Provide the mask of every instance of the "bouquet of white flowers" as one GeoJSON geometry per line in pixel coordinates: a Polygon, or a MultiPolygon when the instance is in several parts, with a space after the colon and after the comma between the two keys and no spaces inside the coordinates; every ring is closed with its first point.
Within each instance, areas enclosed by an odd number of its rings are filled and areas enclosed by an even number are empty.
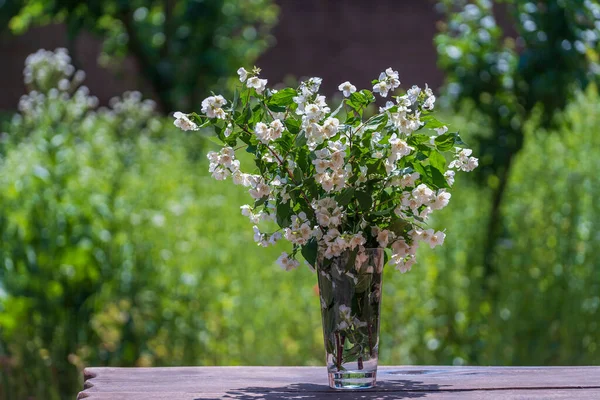
{"type": "Polygon", "coordinates": [[[398,72],[388,68],[373,83],[373,91],[359,90],[348,81],[338,86],[344,97],[338,108],[332,111],[323,95],[318,95],[321,78],[312,78],[301,83],[299,88],[267,89],[267,80],[259,78],[260,68],[250,71],[240,68],[238,74],[243,86],[235,92],[233,100],[227,101],[222,95],[213,95],[203,100],[201,114],[175,112],[175,125],[184,130],[195,130],[211,124],[224,147],[220,151],[208,153],[211,175],[219,181],[232,177],[233,182],[248,187],[255,204],[242,206],[242,213],[254,223],[255,241],[262,246],[268,246],[284,238],[293,244],[291,254],[283,253],[278,262],[286,271],[300,265],[296,258],[299,251],[313,268],[319,251],[329,260],[348,250],[356,252],[356,264],[363,258],[364,248],[391,248],[389,263],[404,273],[415,263],[415,253],[421,241],[433,247],[444,243],[445,233],[427,228],[426,223],[432,212],[445,207],[450,200],[455,171],[472,171],[479,162],[464,145],[457,133],[452,132],[433,116],[436,99],[430,88],[414,86],[400,96],[395,96],[369,118],[364,117],[370,105],[376,101],[373,92],[385,97],[400,86],[398,72]],[[243,147],[256,157],[253,173],[243,172],[234,152],[243,147]],[[274,232],[262,232],[258,226],[263,219],[276,221],[280,229],[274,232]],[[446,153],[452,158],[448,164],[446,153]]]}
{"type": "Polygon", "coordinates": [[[254,240],[261,246],[269,246],[284,238],[292,244],[291,253],[282,253],[277,262],[287,271],[298,266],[297,256],[299,251],[312,269],[317,269],[330,386],[337,388],[373,387],[376,378],[382,270],[385,262],[406,273],[415,262],[415,252],[422,241],[433,247],[443,244],[446,233],[427,228],[426,223],[432,212],[447,206],[456,171],[472,171],[478,164],[457,133],[451,131],[433,116],[435,97],[430,88],[411,87],[405,94],[395,97],[377,110],[372,105],[376,100],[373,92],[385,97],[400,86],[398,73],[389,68],[373,81],[373,90],[358,90],[348,81],[338,86],[345,99],[332,112],[323,95],[318,94],[321,78],[310,78],[297,88],[267,89],[267,80],[259,78],[260,70],[256,67],[250,72],[240,67],[238,74],[244,87],[237,89],[232,102],[217,94],[203,100],[201,114],[175,113],[175,125],[185,130],[196,130],[212,124],[223,147],[219,152],[209,152],[210,171],[217,180],[231,178],[235,184],[246,186],[255,204],[241,206],[242,212],[254,225],[254,240]],[[254,170],[250,173],[242,171],[235,152],[243,148],[254,156],[254,170]],[[257,226],[263,221],[274,221],[280,228],[266,233],[257,226]]]}

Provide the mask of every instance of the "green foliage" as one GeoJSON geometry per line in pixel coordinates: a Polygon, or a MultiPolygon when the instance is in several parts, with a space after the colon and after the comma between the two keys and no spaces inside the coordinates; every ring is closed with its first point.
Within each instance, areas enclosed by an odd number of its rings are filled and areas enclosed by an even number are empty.
{"type": "Polygon", "coordinates": [[[493,255],[505,236],[506,230],[502,207],[515,156],[522,150],[524,139],[524,126],[534,114],[536,107],[542,107],[543,113],[538,120],[543,127],[552,127],[555,122],[554,116],[567,104],[577,89],[585,88],[589,82],[600,82],[600,3],[590,0],[556,0],[541,2],[509,0],[499,1],[510,14],[518,35],[516,40],[506,37],[494,18],[493,2],[489,0],[458,1],[442,0],[439,5],[449,16],[435,40],[438,52],[438,64],[446,74],[449,103],[457,111],[466,106],[476,108],[485,118],[481,124],[492,128],[485,134],[479,134],[477,154],[481,159],[477,175],[479,182],[491,188],[491,207],[486,220],[487,224],[484,265],[485,285],[494,291],[493,282],[498,272],[494,266],[493,255]]]}
{"type": "MultiPolygon", "coordinates": [[[[600,122],[600,100],[594,87],[585,95],[579,95],[560,117],[557,130],[540,129],[537,120],[525,126],[525,147],[515,161],[514,172],[509,182],[503,210],[506,222],[506,238],[492,256],[497,270],[495,295],[483,289],[485,227],[481,222],[489,212],[490,203],[487,191],[464,181],[457,180],[458,188],[449,206],[435,216],[435,225],[447,227],[449,234],[443,247],[418,253],[419,262],[410,273],[400,276],[389,270],[384,278],[381,357],[384,363],[511,365],[596,365],[600,356],[600,264],[597,254],[600,249],[600,241],[597,233],[600,226],[597,175],[600,165],[597,154],[600,144],[597,127],[600,122]]],[[[476,133],[480,121],[465,111],[472,123],[466,131],[476,133]]]]}
{"type": "Polygon", "coordinates": [[[207,163],[190,158],[189,139],[174,131],[171,120],[164,121],[153,115],[151,104],[146,104],[134,93],[112,103],[112,109],[95,111],[86,108],[89,98],[81,91],[71,97],[53,90],[46,94],[30,93],[21,103],[22,114],[13,118],[0,152],[0,355],[4,361],[0,385],[4,398],[72,398],[81,388],[81,369],[88,365],[137,366],[170,365],[261,364],[297,364],[319,360],[321,352],[300,352],[296,334],[315,342],[319,332],[318,299],[313,291],[314,277],[308,270],[282,282],[283,273],[273,264],[279,249],[256,252],[246,218],[235,212],[242,191],[206,178],[207,163]],[[296,295],[313,301],[303,305],[273,308],[273,304],[291,305],[296,295]]]}
{"type": "Polygon", "coordinates": [[[576,88],[584,87],[591,81],[599,81],[600,63],[600,30],[597,22],[600,18],[600,5],[595,1],[586,0],[537,2],[505,0],[496,3],[505,3],[519,36],[517,40],[506,38],[503,31],[496,23],[491,0],[457,1],[444,0],[439,4],[448,15],[448,19],[435,39],[438,52],[438,63],[446,75],[448,96],[452,106],[458,110],[465,101],[473,102],[479,111],[487,117],[493,129],[493,134],[486,137],[479,136],[481,164],[479,175],[488,180],[492,188],[498,185],[496,175],[501,179],[510,165],[512,157],[522,147],[524,123],[530,118],[536,105],[542,104],[545,112],[541,121],[545,126],[549,125],[555,112],[563,108],[571,98],[576,88]]]}
{"type": "Polygon", "coordinates": [[[104,52],[99,61],[107,66],[118,67],[124,56],[129,55],[135,58],[140,68],[140,73],[153,90],[163,112],[198,107],[201,99],[212,89],[226,85],[225,77],[241,65],[253,63],[272,41],[269,31],[277,22],[278,8],[272,0],[207,0],[203,1],[147,0],[122,1],[118,0],[77,0],[73,1],[51,0],[11,0],[0,5],[0,18],[11,17],[9,25],[13,33],[22,33],[32,26],[60,21],[67,25],[72,45],[76,36],[83,30],[94,32],[104,38],[104,52]]]}

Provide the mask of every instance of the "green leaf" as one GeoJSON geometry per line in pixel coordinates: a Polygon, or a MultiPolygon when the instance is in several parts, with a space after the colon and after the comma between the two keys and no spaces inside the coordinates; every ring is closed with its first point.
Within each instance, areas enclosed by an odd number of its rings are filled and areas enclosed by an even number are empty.
{"type": "Polygon", "coordinates": [[[366,125],[365,124],[364,132],[377,131],[378,131],[384,128],[388,121],[388,117],[386,113],[382,113],[370,119],[366,125]]]}
{"type": "Polygon", "coordinates": [[[257,146],[253,145],[248,145],[246,148],[246,152],[253,154],[256,154],[257,148],[257,146]]]}
{"type": "Polygon", "coordinates": [[[296,167],[293,174],[294,180],[297,184],[303,183],[302,182],[304,178],[304,175],[302,171],[299,167],[296,167]]]}
{"type": "Polygon", "coordinates": [[[446,169],[446,160],[443,155],[436,151],[431,151],[429,157],[429,159],[430,165],[439,171],[443,173],[446,169]]]}
{"type": "Polygon", "coordinates": [[[297,94],[296,90],[290,88],[286,88],[281,90],[276,93],[269,99],[268,104],[270,106],[282,106],[284,107],[293,103],[293,99],[297,94]]]}
{"type": "Polygon", "coordinates": [[[424,127],[430,129],[440,128],[441,127],[445,125],[445,124],[439,121],[434,117],[431,115],[425,115],[420,118],[422,122],[426,122],[425,123],[424,127]]]}
{"type": "Polygon", "coordinates": [[[355,92],[350,95],[349,100],[350,101],[356,104],[363,105],[369,104],[367,98],[363,93],[359,92],[355,92]]]}
{"type": "Polygon", "coordinates": [[[302,132],[296,136],[295,143],[295,147],[298,148],[302,148],[306,145],[307,141],[307,139],[305,133],[306,132],[302,132]]]}
{"type": "Polygon", "coordinates": [[[289,132],[295,135],[297,135],[300,131],[301,121],[297,120],[293,118],[287,118],[284,122],[284,124],[289,132]]]}
{"type": "Polygon", "coordinates": [[[282,106],[278,106],[270,104],[267,104],[268,109],[274,112],[281,113],[285,112],[286,111],[286,107],[282,106]]]}
{"type": "Polygon", "coordinates": [[[288,134],[284,134],[281,138],[275,141],[275,142],[280,148],[284,154],[286,154],[292,149],[293,143],[293,138],[292,136],[288,134]]]}
{"type": "Polygon", "coordinates": [[[354,188],[345,188],[341,193],[336,196],[336,200],[339,206],[343,207],[350,203],[354,196],[355,190],[354,188]]]}
{"type": "Polygon", "coordinates": [[[232,110],[235,110],[237,107],[239,103],[240,95],[239,89],[237,87],[234,92],[234,95],[232,103],[232,110]]]}
{"type": "Polygon", "coordinates": [[[284,203],[279,199],[276,210],[276,218],[278,225],[282,228],[289,226],[291,223],[291,216],[292,210],[290,202],[284,203]]]}
{"type": "Polygon", "coordinates": [[[341,110],[342,109],[344,104],[345,104],[344,99],[337,108],[337,109],[332,112],[329,116],[331,117],[335,117],[341,110]]]}
{"type": "Polygon", "coordinates": [[[317,255],[318,247],[317,242],[315,238],[312,238],[306,245],[302,246],[301,253],[307,262],[313,266],[317,265],[316,264],[317,255]]]}
{"type": "Polygon", "coordinates": [[[207,139],[212,142],[220,146],[223,146],[224,144],[224,142],[217,137],[213,136],[207,136],[207,139]]]}
{"type": "Polygon", "coordinates": [[[415,145],[429,142],[430,138],[428,135],[418,134],[413,134],[408,137],[407,142],[411,146],[415,145]]]}
{"type": "Polygon", "coordinates": [[[254,208],[255,208],[262,205],[268,200],[268,196],[265,196],[260,199],[258,199],[255,201],[254,208]]]}
{"type": "Polygon", "coordinates": [[[370,194],[364,191],[356,191],[355,193],[355,197],[356,197],[362,210],[366,211],[370,209],[372,205],[372,199],[370,194]]]}
{"type": "Polygon", "coordinates": [[[252,114],[248,121],[249,126],[254,126],[259,122],[263,121],[264,119],[264,115],[265,113],[261,105],[257,105],[252,109],[252,114]]]}
{"type": "Polygon", "coordinates": [[[310,161],[308,153],[308,149],[305,147],[299,147],[299,149],[297,159],[297,164],[303,172],[309,175],[310,163],[310,161]]]}
{"type": "Polygon", "coordinates": [[[370,90],[364,89],[359,92],[362,94],[363,94],[368,102],[368,103],[372,103],[376,101],[376,99],[372,92],[370,90]]]}
{"type": "Polygon", "coordinates": [[[361,293],[366,291],[370,286],[372,282],[373,274],[365,273],[360,273],[358,277],[358,282],[355,289],[356,293],[361,293]]]}
{"type": "Polygon", "coordinates": [[[454,134],[450,133],[446,133],[435,138],[435,143],[437,148],[442,151],[447,151],[451,150],[454,146],[455,142],[455,139],[454,134]]]}
{"type": "Polygon", "coordinates": [[[374,215],[377,216],[386,216],[392,214],[395,209],[395,208],[392,207],[387,209],[371,213],[374,215]]]}
{"type": "Polygon", "coordinates": [[[449,186],[442,172],[437,169],[430,166],[430,173],[432,180],[433,184],[438,188],[449,188],[449,186]]]}
{"type": "Polygon", "coordinates": [[[252,116],[252,111],[249,106],[246,106],[240,115],[236,118],[235,122],[239,125],[247,125],[249,121],[252,116]]]}
{"type": "Polygon", "coordinates": [[[403,235],[403,233],[411,228],[411,225],[406,221],[400,218],[396,219],[390,224],[389,229],[394,232],[397,236],[399,236],[403,235]]]}
{"type": "Polygon", "coordinates": [[[314,177],[311,177],[311,178],[304,181],[303,184],[308,190],[308,191],[313,198],[318,198],[319,194],[319,190],[314,177]]]}

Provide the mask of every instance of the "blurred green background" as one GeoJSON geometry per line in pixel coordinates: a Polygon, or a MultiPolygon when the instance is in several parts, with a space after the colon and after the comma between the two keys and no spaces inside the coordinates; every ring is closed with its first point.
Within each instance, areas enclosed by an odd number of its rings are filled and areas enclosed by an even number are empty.
{"type": "MultiPolygon", "coordinates": [[[[599,59],[600,3],[591,0],[519,1],[361,2],[244,0],[112,1],[0,0],[0,22],[5,44],[50,25],[64,28],[66,51],[40,52],[28,58],[25,74],[2,79],[23,80],[22,98],[0,113],[0,319],[0,399],[71,399],[81,388],[81,370],[86,366],[257,365],[325,365],[315,275],[306,267],[287,274],[273,262],[286,245],[265,249],[254,246],[250,222],[237,211],[249,198],[240,187],[210,179],[204,154],[213,147],[206,132],[187,134],[173,128],[170,111],[193,111],[211,90],[230,93],[236,68],[258,62],[271,82],[294,81],[304,75],[334,76],[323,84],[329,96],[344,79],[364,87],[388,65],[398,68],[405,88],[424,79],[443,88],[438,105],[481,159],[479,171],[471,176],[459,175],[450,205],[435,217],[434,226],[448,229],[444,247],[419,250],[419,262],[408,275],[387,269],[385,277],[380,355],[382,364],[521,365],[600,365],[600,134],[599,59]],[[84,86],[88,81],[102,90],[103,78],[81,72],[83,35],[103,43],[98,59],[106,76],[117,76],[124,93],[108,101],[84,86]],[[335,14],[342,22],[357,17],[374,22],[378,16],[416,23],[424,32],[425,46],[402,33],[403,24],[354,26],[330,22],[335,14]],[[312,31],[290,33],[296,23],[314,22],[312,31]],[[118,66],[135,65],[133,77],[118,66]],[[391,56],[386,39],[399,46],[391,56]],[[332,54],[325,64],[314,54],[332,54]]],[[[5,50],[1,58],[22,67],[24,60],[5,50]]]]}

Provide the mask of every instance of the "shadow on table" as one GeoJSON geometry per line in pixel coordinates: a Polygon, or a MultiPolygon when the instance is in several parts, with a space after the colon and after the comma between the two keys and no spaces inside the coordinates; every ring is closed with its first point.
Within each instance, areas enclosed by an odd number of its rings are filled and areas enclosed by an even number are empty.
{"type": "MultiPolygon", "coordinates": [[[[329,400],[344,399],[377,400],[405,399],[422,398],[433,392],[440,390],[440,385],[434,384],[426,384],[412,380],[398,380],[396,381],[387,381],[379,383],[376,388],[372,389],[353,391],[336,391],[324,385],[310,384],[306,383],[294,384],[283,387],[250,387],[226,391],[227,394],[221,398],[241,400],[257,400],[294,399],[310,400],[311,399],[325,399],[329,400]]],[[[194,399],[197,400],[208,400],[206,399],[194,399]]]]}

